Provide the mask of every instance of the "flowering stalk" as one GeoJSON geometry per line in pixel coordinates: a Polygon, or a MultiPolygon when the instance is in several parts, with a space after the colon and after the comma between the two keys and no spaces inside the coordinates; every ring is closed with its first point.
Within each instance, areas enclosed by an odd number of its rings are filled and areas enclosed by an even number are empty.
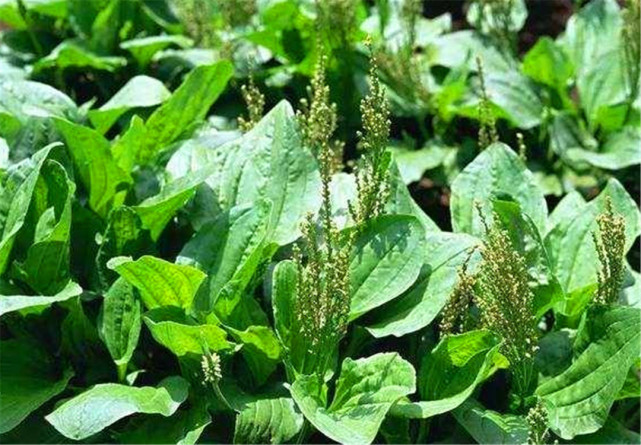
{"type": "Polygon", "coordinates": [[[248,84],[242,85],[241,90],[242,97],[246,104],[248,113],[248,118],[240,117],[238,119],[238,125],[242,132],[246,132],[250,130],[259,122],[263,115],[265,102],[265,98],[256,85],[252,77],[250,78],[248,84]]]}
{"type": "Polygon", "coordinates": [[[221,361],[220,356],[216,353],[209,353],[205,352],[202,356],[201,363],[201,367],[203,374],[203,382],[206,384],[210,384],[216,396],[228,409],[233,410],[231,406],[220,390],[219,383],[222,378],[221,361]]]}
{"type": "Polygon", "coordinates": [[[548,425],[548,416],[541,399],[538,399],[536,405],[531,408],[528,412],[526,419],[529,428],[527,443],[529,445],[542,445],[550,443],[550,433],[548,425]]]}
{"type": "Polygon", "coordinates": [[[312,148],[318,158],[321,177],[321,191],[322,199],[318,226],[311,213],[302,225],[303,239],[302,248],[295,246],[294,259],[297,266],[297,297],[295,303],[295,317],[293,325],[293,341],[299,344],[291,349],[304,351],[301,361],[293,365],[302,374],[314,374],[323,377],[347,328],[350,305],[349,278],[349,263],[353,239],[351,232],[347,235],[341,234],[332,219],[330,185],[332,173],[338,168],[337,152],[331,138],[336,126],[336,116],[335,105],[329,103],[329,89],[325,82],[325,57],[321,55],[310,90],[310,100],[303,102],[304,111],[297,114],[306,144],[312,148]]]}
{"type": "Polygon", "coordinates": [[[481,310],[481,318],[484,325],[503,337],[502,351],[510,363],[516,387],[516,393],[523,398],[529,390],[532,379],[535,375],[533,357],[538,348],[537,343],[536,319],[534,307],[534,295],[528,285],[528,278],[525,260],[514,248],[506,230],[499,225],[497,214],[494,218],[494,223],[490,228],[482,214],[481,216],[486,229],[486,238],[481,249],[482,262],[478,276],[479,293],[476,302],[481,310]]]}
{"type": "Polygon", "coordinates": [[[598,288],[594,300],[598,304],[612,304],[618,301],[624,275],[625,221],[621,215],[614,213],[611,198],[607,196],[605,204],[605,211],[597,217],[597,221],[600,236],[593,232],[593,238],[601,267],[598,273],[598,288]]]}
{"type": "Polygon", "coordinates": [[[341,170],[343,166],[343,152],[344,144],[340,141],[333,141],[332,137],[337,128],[337,107],[335,103],[330,102],[330,90],[326,80],[326,71],[327,57],[321,53],[311,83],[307,88],[309,98],[303,98],[300,102],[301,109],[296,113],[305,145],[309,147],[317,158],[322,156],[327,159],[320,159],[321,175],[329,175],[341,170]]]}
{"type": "Polygon", "coordinates": [[[390,156],[386,151],[387,144],[390,132],[389,106],[378,76],[378,64],[376,58],[372,54],[370,68],[370,90],[368,94],[361,102],[361,109],[363,125],[363,131],[357,133],[360,140],[360,148],[363,153],[361,163],[356,170],[356,181],[358,200],[356,205],[350,204],[350,214],[357,225],[382,214],[389,195],[389,187],[388,183],[390,156]]]}
{"type": "Polygon", "coordinates": [[[442,317],[439,326],[440,331],[442,335],[463,332],[468,310],[474,298],[475,293],[474,288],[476,281],[476,277],[472,275],[468,274],[468,267],[471,256],[476,249],[474,248],[469,254],[467,259],[457,272],[458,276],[458,280],[442,313],[442,317]]]}

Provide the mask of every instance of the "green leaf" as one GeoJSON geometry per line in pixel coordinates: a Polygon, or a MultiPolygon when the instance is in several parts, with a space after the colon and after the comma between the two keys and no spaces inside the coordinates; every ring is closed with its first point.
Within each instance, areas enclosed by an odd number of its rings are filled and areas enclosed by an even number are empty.
{"type": "Polygon", "coordinates": [[[471,396],[476,387],[486,379],[496,367],[495,362],[501,342],[490,331],[478,330],[458,335],[447,336],[441,340],[431,353],[423,357],[419,374],[419,391],[422,400],[418,402],[399,402],[392,409],[391,414],[396,416],[412,418],[428,418],[455,409],[471,396]]]}
{"type": "Polygon", "coordinates": [[[350,265],[350,290],[351,298],[350,319],[355,319],[367,312],[397,297],[410,287],[419,275],[423,260],[423,247],[424,235],[423,230],[417,219],[411,216],[395,215],[385,215],[367,223],[356,238],[350,265]]]}
{"type": "Polygon", "coordinates": [[[408,189],[402,180],[398,168],[394,162],[389,167],[389,190],[390,196],[385,208],[385,212],[391,214],[398,214],[411,215],[417,218],[423,228],[423,232],[431,232],[440,231],[440,229],[425,213],[414,200],[410,194],[408,189]]]}
{"type": "Polygon", "coordinates": [[[579,77],[585,72],[592,70],[603,56],[619,46],[621,19],[618,4],[613,0],[597,0],[588,3],[568,20],[565,33],[560,41],[570,56],[579,77]]]}
{"type": "Polygon", "coordinates": [[[56,145],[50,145],[40,150],[29,159],[18,165],[14,171],[8,175],[7,180],[2,183],[3,194],[7,193],[2,198],[5,213],[0,239],[0,274],[5,272],[8,265],[15,240],[27,220],[27,214],[32,202],[42,168],[49,154],[56,145]],[[11,195],[10,193],[12,189],[16,191],[11,195]]]}
{"type": "Polygon", "coordinates": [[[166,146],[175,141],[189,128],[203,119],[211,106],[223,91],[234,70],[228,61],[221,61],[216,64],[198,67],[191,71],[180,86],[162,106],[155,110],[146,123],[146,136],[139,154],[139,162],[144,163],[151,162],[166,146]]]}
{"type": "Polygon", "coordinates": [[[308,213],[315,213],[320,206],[320,177],[316,161],[312,155],[302,144],[300,131],[291,105],[285,101],[281,101],[251,130],[239,138],[217,147],[205,159],[217,166],[217,172],[206,181],[212,191],[212,199],[225,211],[237,206],[252,203],[262,199],[267,199],[273,202],[269,239],[281,245],[289,244],[300,236],[300,224],[308,213]]]}
{"type": "Polygon", "coordinates": [[[586,313],[586,325],[584,333],[589,343],[568,369],[560,375],[545,382],[537,388],[536,393],[547,402],[550,426],[555,433],[565,439],[573,439],[576,435],[592,433],[602,427],[606,420],[610,409],[625,382],[629,369],[638,358],[641,345],[641,334],[638,327],[641,322],[641,313],[639,309],[627,307],[601,307],[594,307],[586,313]]]}
{"type": "Polygon", "coordinates": [[[181,356],[191,353],[201,355],[207,350],[218,351],[231,348],[231,344],[227,340],[226,332],[219,326],[212,324],[197,324],[186,316],[182,311],[174,307],[162,307],[150,311],[144,314],[144,321],[155,340],[176,355],[181,356]]]}
{"type": "MultiPolygon", "coordinates": [[[[430,324],[446,304],[457,281],[457,270],[468,258],[470,249],[479,244],[481,240],[465,234],[456,234],[444,232],[428,233],[425,244],[425,250],[423,254],[425,263],[417,281],[401,296],[383,306],[374,313],[373,323],[366,328],[373,336],[378,337],[392,335],[399,337],[419,330],[430,324]]],[[[469,268],[473,271],[478,259],[478,253],[470,258],[469,268]]]]}
{"type": "Polygon", "coordinates": [[[244,331],[228,328],[232,336],[243,345],[241,351],[247,362],[256,382],[260,385],[264,383],[276,368],[279,359],[281,355],[281,348],[279,342],[274,333],[271,329],[265,326],[250,326],[244,331]]]}
{"type": "Polygon", "coordinates": [[[17,261],[13,263],[14,274],[37,292],[44,295],[56,293],[67,285],[70,277],[69,264],[72,200],[75,190],[75,184],[69,179],[63,166],[54,160],[46,160],[40,171],[40,177],[35,187],[33,199],[39,206],[47,207],[39,216],[35,226],[35,230],[33,242],[28,248],[23,261],[17,261]]]}
{"type": "Polygon", "coordinates": [[[109,142],[95,130],[63,120],[56,119],[56,126],[63,136],[80,178],[89,192],[89,206],[102,217],[106,217],[112,207],[119,205],[124,199],[124,191],[132,181],[127,172],[122,171],[113,158],[111,152],[109,142]]]}
{"type": "Polygon", "coordinates": [[[135,261],[127,257],[118,257],[111,259],[108,263],[108,267],[116,271],[121,276],[140,291],[142,301],[148,309],[166,306],[177,306],[189,310],[198,289],[206,276],[202,271],[187,265],[174,264],[153,256],[144,256],[135,261]]]}
{"type": "Polygon", "coordinates": [[[176,45],[182,48],[187,48],[193,45],[193,41],[185,36],[179,35],[160,35],[137,38],[121,42],[120,48],[129,51],[132,55],[142,67],[147,66],[157,52],[161,51],[170,46],[176,45]]]}
{"type": "Polygon", "coordinates": [[[188,264],[206,272],[209,276],[209,290],[197,299],[195,303],[197,310],[207,313],[214,306],[218,315],[225,321],[230,317],[240,301],[242,293],[249,283],[263,257],[263,248],[271,209],[270,202],[262,202],[255,206],[236,207],[220,216],[215,221],[202,227],[190,241],[185,244],[177,260],[180,264],[188,264]]]}
{"type": "Polygon", "coordinates": [[[630,430],[625,427],[612,417],[609,417],[603,427],[596,432],[588,435],[579,436],[573,439],[573,442],[579,444],[637,444],[641,443],[641,437],[638,432],[630,430]]]}
{"type": "Polygon", "coordinates": [[[452,226],[455,232],[463,232],[482,237],[484,230],[479,213],[475,207],[475,201],[480,204],[484,215],[489,219],[491,218],[491,198],[500,198],[504,196],[509,196],[520,204],[523,212],[530,217],[540,233],[545,233],[547,213],[547,205],[543,193],[536,184],[534,177],[517,154],[506,145],[501,143],[494,143],[481,152],[456,178],[452,184],[451,209],[452,226]]]}
{"type": "Polygon", "coordinates": [[[600,148],[598,152],[588,151],[581,148],[571,148],[566,153],[567,157],[575,162],[583,162],[591,165],[597,167],[610,170],[618,170],[629,166],[636,165],[641,163],[641,150],[638,149],[641,144],[641,132],[638,127],[626,126],[620,130],[610,134],[600,148]]]}
{"type": "Polygon", "coordinates": [[[354,360],[347,358],[342,362],[341,373],[336,385],[336,391],[333,402],[326,408],[326,389],[320,388],[318,376],[300,376],[291,387],[292,397],[309,422],[327,437],[342,444],[369,444],[374,440],[381,424],[392,405],[401,398],[415,392],[415,372],[411,364],[404,360],[396,353],[381,353],[364,359],[354,360]]]}
{"type": "Polygon", "coordinates": [[[417,150],[413,150],[405,147],[392,147],[391,149],[401,177],[404,183],[407,184],[418,181],[422,178],[424,172],[435,168],[441,165],[448,152],[447,147],[432,143],[417,150]]]}
{"type": "Polygon", "coordinates": [[[137,345],[141,328],[141,310],[140,301],[134,290],[133,286],[123,278],[119,278],[105,293],[101,316],[98,323],[99,333],[118,369],[120,380],[123,380],[129,362],[137,345]]]}
{"type": "Polygon", "coordinates": [[[599,125],[599,119],[604,111],[610,106],[619,104],[625,102],[627,98],[627,93],[624,78],[625,74],[624,69],[624,57],[623,52],[618,46],[609,52],[601,56],[594,66],[584,72],[577,80],[577,86],[582,106],[587,117],[591,129],[594,130],[599,125]]]}
{"type": "Polygon", "coordinates": [[[203,431],[211,422],[211,416],[202,404],[198,404],[186,410],[178,410],[175,414],[170,417],[164,417],[160,415],[147,416],[141,422],[132,421],[122,433],[118,437],[119,442],[127,444],[170,443],[178,445],[191,445],[196,444],[203,431]]]}
{"type": "Polygon", "coordinates": [[[295,436],[302,428],[304,419],[291,398],[280,397],[276,398],[266,398],[247,403],[236,417],[233,443],[265,443],[278,444],[287,442],[295,436]]]}
{"type": "Polygon", "coordinates": [[[479,444],[522,444],[527,443],[528,433],[529,429],[525,417],[511,414],[503,414],[490,410],[486,410],[481,404],[474,400],[470,399],[452,413],[456,419],[479,444]]]}
{"type": "Polygon", "coordinates": [[[56,365],[54,359],[36,345],[24,340],[17,340],[13,339],[0,341],[0,353],[2,357],[0,364],[0,373],[2,377],[0,387],[0,395],[2,402],[0,406],[0,434],[8,432],[19,424],[32,412],[64,390],[73,375],[72,371],[68,369],[61,372],[56,365]]]}
{"type": "Polygon", "coordinates": [[[565,161],[572,165],[581,160],[577,158],[576,153],[582,153],[585,151],[596,151],[599,143],[585,127],[582,121],[579,121],[571,112],[562,112],[556,113],[549,128],[550,144],[551,149],[565,161]],[[570,153],[574,153],[574,157],[570,157],[570,153]]]}
{"type": "Polygon", "coordinates": [[[170,182],[156,195],[152,196],[133,208],[139,215],[144,227],[150,231],[153,240],[157,240],[167,224],[179,209],[183,207],[187,201],[193,197],[198,186],[204,182],[213,170],[213,166],[206,166],[189,175],[170,182]]]}
{"type": "Polygon", "coordinates": [[[522,70],[527,75],[534,80],[557,90],[560,94],[565,93],[569,80],[573,73],[573,67],[568,57],[561,47],[553,40],[547,36],[542,36],[536,43],[527,53],[523,60],[522,70]]]}
{"type": "Polygon", "coordinates": [[[82,294],[82,288],[74,282],[70,281],[63,290],[52,296],[24,296],[20,295],[0,296],[0,316],[8,313],[25,309],[32,311],[37,311],[47,307],[54,303],[65,301],[82,294]]]}
{"type": "Polygon", "coordinates": [[[610,197],[612,202],[613,210],[624,218],[626,224],[625,233],[626,240],[624,249],[627,252],[641,232],[641,215],[636,204],[623,187],[616,179],[611,178],[598,197],[588,203],[582,205],[576,204],[563,207],[555,219],[559,221],[548,233],[545,238],[545,246],[557,277],[566,292],[571,292],[597,282],[597,273],[600,266],[592,237],[592,233],[598,230],[596,219],[605,209],[606,197],[610,197]]]}
{"type": "Polygon", "coordinates": [[[43,70],[53,68],[61,70],[68,68],[92,69],[113,72],[126,65],[126,59],[122,57],[110,56],[101,56],[84,47],[81,42],[72,40],[65,40],[52,50],[50,54],[45,57],[38,60],[34,65],[34,72],[40,72],[43,70]]]}
{"type": "Polygon", "coordinates": [[[166,88],[162,82],[154,78],[143,75],[139,75],[132,78],[115,94],[105,103],[99,108],[95,110],[90,110],[88,114],[91,122],[98,132],[104,134],[123,114],[132,109],[150,107],[158,105],[165,101],[171,94],[166,88]]]}
{"type": "MultiPolygon", "coordinates": [[[[486,89],[489,100],[495,106],[494,111],[500,117],[508,119],[514,126],[524,129],[529,129],[542,124],[543,106],[536,85],[527,77],[514,69],[496,71],[486,69],[485,81],[486,89]]],[[[460,105],[458,112],[464,116],[475,119],[479,119],[479,102],[482,96],[478,82],[474,93],[469,93],[466,101],[460,105]]]]}
{"type": "Polygon", "coordinates": [[[120,168],[126,172],[131,172],[136,164],[138,158],[138,154],[143,143],[146,132],[146,128],[142,119],[138,116],[134,115],[131,120],[128,128],[112,142],[111,151],[113,157],[120,168]]]}
{"type": "Polygon", "coordinates": [[[65,402],[45,418],[50,423],[62,434],[69,439],[80,440],[87,438],[101,431],[121,419],[130,415],[138,413],[151,414],[161,414],[166,417],[171,416],[187,398],[189,383],[181,377],[175,376],[167,378],[161,382],[158,387],[134,387],[109,383],[96,385],[77,396],[65,402]]]}

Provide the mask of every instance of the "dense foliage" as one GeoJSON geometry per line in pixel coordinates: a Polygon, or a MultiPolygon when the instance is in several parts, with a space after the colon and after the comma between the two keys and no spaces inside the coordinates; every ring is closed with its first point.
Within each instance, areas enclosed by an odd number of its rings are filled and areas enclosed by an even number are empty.
{"type": "Polygon", "coordinates": [[[429,19],[431,2],[409,0],[0,0],[0,441],[7,443],[327,443],[639,443],[641,312],[639,169],[641,162],[639,1],[592,0],[576,6],[562,33],[524,45],[518,37],[529,16],[524,0],[470,0],[464,22],[446,13],[429,19]]]}

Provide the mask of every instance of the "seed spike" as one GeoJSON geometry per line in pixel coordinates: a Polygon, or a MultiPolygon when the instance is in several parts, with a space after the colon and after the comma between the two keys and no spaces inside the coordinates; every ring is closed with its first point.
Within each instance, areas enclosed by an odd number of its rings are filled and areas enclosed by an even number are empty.
{"type": "Polygon", "coordinates": [[[609,304],[616,303],[619,298],[619,293],[623,284],[624,268],[625,240],[625,221],[622,216],[614,212],[611,198],[608,196],[605,201],[605,207],[604,212],[597,217],[598,233],[594,232],[592,234],[600,265],[600,269],[598,272],[598,288],[594,300],[598,304],[609,304]]]}

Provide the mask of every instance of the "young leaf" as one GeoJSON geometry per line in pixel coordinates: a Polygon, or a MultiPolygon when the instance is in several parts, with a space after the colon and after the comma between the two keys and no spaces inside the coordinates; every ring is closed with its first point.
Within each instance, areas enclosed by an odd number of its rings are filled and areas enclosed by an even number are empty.
{"type": "Polygon", "coordinates": [[[343,361],[334,399],[329,407],[325,408],[326,389],[320,388],[318,376],[300,376],[290,388],[293,398],[308,421],[329,438],[343,444],[369,444],[374,440],[381,424],[392,405],[401,398],[415,392],[415,371],[410,363],[404,360],[396,353],[381,353],[364,359],[354,360],[347,358],[343,361]]]}
{"type": "Polygon", "coordinates": [[[265,326],[251,326],[243,331],[237,330],[232,328],[228,328],[231,334],[237,341],[243,345],[241,351],[247,362],[256,382],[260,385],[264,383],[276,368],[279,359],[281,355],[281,348],[277,338],[271,329],[265,326]]]}
{"type": "Polygon", "coordinates": [[[114,270],[140,291],[142,301],[148,309],[166,306],[177,306],[187,310],[191,309],[192,303],[197,291],[206,275],[196,268],[186,265],[174,264],[161,259],[149,256],[144,256],[135,261],[127,257],[118,257],[111,259],[108,263],[108,267],[114,270]]]}
{"type": "Polygon", "coordinates": [[[227,340],[226,332],[219,326],[212,324],[197,324],[185,316],[184,312],[174,307],[161,307],[150,311],[144,314],[144,322],[155,340],[179,357],[190,353],[199,355],[208,350],[216,352],[225,349],[229,349],[232,345],[227,340]]]}
{"type": "Polygon", "coordinates": [[[167,224],[175,214],[196,192],[196,188],[210,176],[213,170],[212,166],[206,166],[196,171],[189,175],[170,182],[158,194],[148,198],[138,205],[133,208],[139,215],[144,227],[150,231],[153,240],[157,240],[167,224]]]}
{"type": "Polygon", "coordinates": [[[424,232],[417,219],[411,216],[395,215],[384,215],[366,224],[356,239],[350,266],[350,287],[351,299],[350,318],[355,319],[367,312],[397,297],[410,287],[419,275],[423,260],[423,248],[424,232]]]}
{"type": "Polygon", "coordinates": [[[133,286],[123,278],[119,278],[109,289],[106,293],[98,326],[99,333],[117,367],[120,380],[124,379],[128,364],[138,343],[141,326],[141,312],[140,301],[134,290],[133,286]]]}
{"type": "Polygon", "coordinates": [[[29,414],[37,409],[46,402],[63,391],[74,373],[69,368],[61,372],[56,365],[54,359],[36,345],[24,340],[13,339],[0,341],[0,352],[3,358],[0,362],[0,373],[2,377],[0,388],[0,434],[10,431],[26,418],[29,414]]]}
{"type": "Polygon", "coordinates": [[[295,263],[290,260],[285,260],[277,264],[273,271],[272,292],[272,303],[275,331],[281,341],[286,345],[290,345],[291,335],[292,318],[294,315],[294,301],[296,296],[297,276],[297,268],[295,263]]]}
{"type": "Polygon", "coordinates": [[[38,180],[40,176],[40,172],[50,152],[56,145],[53,144],[44,148],[35,154],[31,159],[23,161],[15,170],[15,178],[10,176],[4,186],[10,191],[15,186],[15,191],[12,196],[9,191],[2,198],[4,208],[8,209],[4,219],[0,239],[0,273],[4,273],[9,263],[11,253],[16,237],[24,225],[27,217],[27,213],[31,204],[38,180]],[[14,184],[8,182],[15,181],[14,184]]]}
{"type": "Polygon", "coordinates": [[[193,45],[193,41],[185,36],[179,35],[159,35],[157,36],[141,37],[121,42],[120,48],[129,51],[132,55],[142,67],[147,66],[156,53],[172,45],[176,45],[182,48],[187,48],[193,45]]]}
{"type": "Polygon", "coordinates": [[[151,414],[161,414],[166,417],[171,416],[187,398],[189,383],[181,377],[176,376],[166,378],[156,387],[134,387],[111,383],[99,384],[60,405],[50,414],[44,418],[67,438],[75,440],[83,440],[101,431],[121,419],[130,415],[138,413],[151,414]]]}
{"type": "Polygon", "coordinates": [[[35,228],[33,243],[27,248],[26,256],[22,262],[15,261],[13,265],[14,272],[19,279],[29,285],[32,289],[41,294],[51,294],[60,290],[68,283],[70,274],[69,269],[72,200],[75,190],[75,184],[69,179],[63,166],[54,160],[46,160],[40,172],[40,178],[34,192],[34,200],[42,202],[47,208],[38,218],[35,228]]]}
{"type": "Polygon", "coordinates": [[[506,195],[511,197],[520,204],[523,212],[530,217],[540,233],[545,233],[547,213],[547,205],[543,193],[538,187],[532,174],[515,152],[506,145],[501,143],[494,143],[481,152],[456,178],[452,184],[451,209],[452,224],[454,231],[468,233],[477,236],[482,236],[484,232],[479,213],[475,207],[475,202],[479,202],[482,207],[482,211],[486,216],[491,215],[491,198],[501,197],[506,195]]]}
{"type": "Polygon", "coordinates": [[[590,343],[567,370],[558,376],[545,382],[535,392],[549,404],[549,423],[553,431],[564,439],[573,439],[576,435],[592,433],[602,427],[608,416],[609,411],[624,383],[630,367],[638,358],[641,345],[641,334],[638,327],[641,322],[641,313],[639,309],[627,307],[595,307],[586,313],[590,329],[588,333],[590,343]]]}

